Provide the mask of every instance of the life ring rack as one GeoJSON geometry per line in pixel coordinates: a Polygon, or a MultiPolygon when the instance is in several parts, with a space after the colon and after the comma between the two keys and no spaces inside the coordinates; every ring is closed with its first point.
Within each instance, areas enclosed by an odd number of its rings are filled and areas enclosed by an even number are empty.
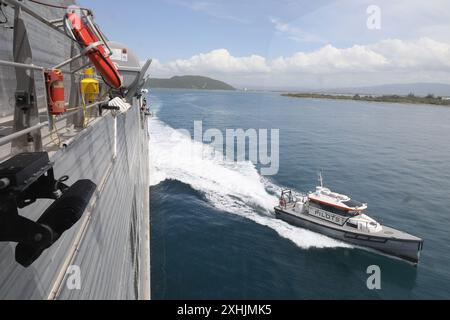
{"type": "Polygon", "coordinates": [[[87,16],[82,17],[80,14],[74,11],[69,11],[65,16],[64,21],[65,21],[64,25],[71,38],[79,44],[82,48],[80,55],[87,56],[96,69],[101,75],[105,83],[113,89],[120,89],[122,86],[122,79],[116,67],[107,53],[104,47],[111,51],[107,45],[101,33],[97,29],[87,16]],[[87,26],[82,19],[85,18],[88,23],[87,26]]]}

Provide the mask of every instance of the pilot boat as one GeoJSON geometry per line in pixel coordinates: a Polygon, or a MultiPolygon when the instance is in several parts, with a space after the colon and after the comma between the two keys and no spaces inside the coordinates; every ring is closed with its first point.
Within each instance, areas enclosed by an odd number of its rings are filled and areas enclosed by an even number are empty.
{"type": "Polygon", "coordinates": [[[281,195],[279,204],[275,209],[276,217],[289,223],[359,247],[370,249],[385,255],[402,259],[415,265],[419,263],[421,252],[423,248],[423,240],[417,237],[404,232],[381,224],[365,213],[368,208],[367,204],[358,202],[345,195],[334,192],[323,186],[323,180],[321,174],[319,180],[320,184],[315,191],[295,198],[291,190],[284,190],[281,195]]]}

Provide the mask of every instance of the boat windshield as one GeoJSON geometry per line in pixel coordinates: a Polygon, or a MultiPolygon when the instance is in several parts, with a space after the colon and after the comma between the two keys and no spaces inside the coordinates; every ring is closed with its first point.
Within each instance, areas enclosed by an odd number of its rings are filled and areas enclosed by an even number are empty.
{"type": "Polygon", "coordinates": [[[351,208],[359,208],[363,206],[363,204],[359,202],[352,200],[347,201],[342,203],[344,204],[351,208]]]}
{"type": "Polygon", "coordinates": [[[312,206],[316,207],[328,212],[340,215],[346,217],[355,217],[361,214],[359,213],[361,212],[349,212],[345,210],[337,208],[333,206],[324,204],[322,203],[318,203],[312,202],[312,206]]]}

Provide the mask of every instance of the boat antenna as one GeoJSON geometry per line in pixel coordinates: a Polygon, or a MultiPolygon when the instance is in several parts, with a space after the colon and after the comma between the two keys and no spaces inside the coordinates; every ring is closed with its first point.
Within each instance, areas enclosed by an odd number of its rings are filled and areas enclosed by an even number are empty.
{"type": "Polygon", "coordinates": [[[318,175],[319,177],[319,183],[322,188],[323,188],[323,178],[322,171],[319,171],[318,175]]]}

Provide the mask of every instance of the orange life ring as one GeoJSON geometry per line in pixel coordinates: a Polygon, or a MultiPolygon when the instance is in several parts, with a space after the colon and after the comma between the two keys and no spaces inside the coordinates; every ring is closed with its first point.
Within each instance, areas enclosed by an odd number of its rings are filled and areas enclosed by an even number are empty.
{"type": "Polygon", "coordinates": [[[122,80],[117,69],[109,57],[106,56],[106,52],[102,45],[96,45],[99,40],[96,35],[91,32],[86,26],[78,14],[68,12],[66,18],[71,22],[71,28],[76,39],[86,48],[83,49],[87,50],[86,55],[94,65],[97,70],[99,71],[107,85],[115,89],[119,89],[122,85],[122,80]]]}

